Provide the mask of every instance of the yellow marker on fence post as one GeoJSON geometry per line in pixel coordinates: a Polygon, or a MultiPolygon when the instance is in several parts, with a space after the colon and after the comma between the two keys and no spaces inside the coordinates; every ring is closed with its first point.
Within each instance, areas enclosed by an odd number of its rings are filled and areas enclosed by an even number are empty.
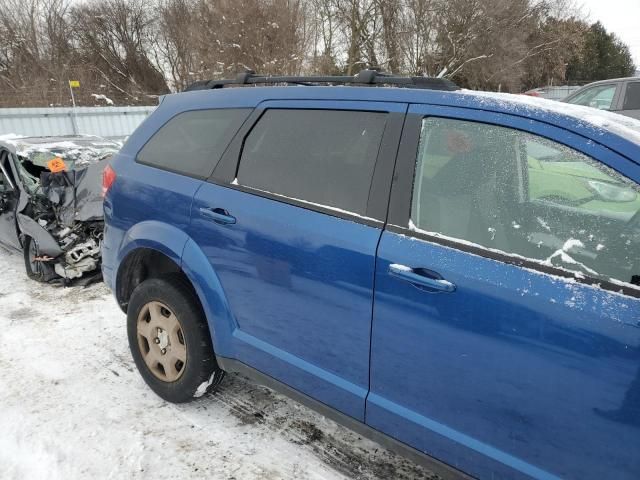
{"type": "Polygon", "coordinates": [[[79,88],[81,83],[77,80],[69,80],[68,82],[72,101],[72,105],[73,109],[72,114],[72,126],[74,135],[78,135],[78,130],[76,114],[76,108],[75,99],[73,91],[74,88],[79,88]]]}

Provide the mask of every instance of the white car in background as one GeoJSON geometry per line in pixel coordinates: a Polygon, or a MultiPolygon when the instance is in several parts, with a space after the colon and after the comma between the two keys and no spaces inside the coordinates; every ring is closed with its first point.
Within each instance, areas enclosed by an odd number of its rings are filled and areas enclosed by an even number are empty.
{"type": "Polygon", "coordinates": [[[640,77],[627,77],[600,81],[589,84],[579,89],[564,100],[567,103],[593,107],[601,110],[605,110],[635,118],[640,119],[640,77]]]}

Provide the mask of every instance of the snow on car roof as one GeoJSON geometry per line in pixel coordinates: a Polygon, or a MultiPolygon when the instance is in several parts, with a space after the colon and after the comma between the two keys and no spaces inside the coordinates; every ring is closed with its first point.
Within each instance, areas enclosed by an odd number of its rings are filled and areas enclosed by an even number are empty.
{"type": "Polygon", "coordinates": [[[25,147],[36,146],[39,148],[50,148],[63,149],[83,147],[111,147],[118,148],[119,144],[101,137],[88,135],[76,136],[53,136],[29,137],[14,135],[0,136],[0,140],[25,147]]]}
{"type": "Polygon", "coordinates": [[[77,136],[27,137],[9,134],[0,136],[0,141],[7,145],[11,146],[17,155],[27,158],[39,166],[45,166],[50,156],[54,155],[73,161],[77,167],[94,163],[108,154],[114,153],[120,148],[120,144],[100,137],[87,135],[77,136]]]}
{"type": "Polygon", "coordinates": [[[507,111],[516,109],[520,110],[524,107],[534,110],[540,110],[560,115],[571,117],[581,122],[587,126],[606,130],[640,146],[640,120],[607,111],[597,109],[590,107],[571,104],[530,96],[505,93],[488,92],[465,90],[459,90],[455,94],[472,96],[481,101],[485,99],[489,102],[494,103],[502,109],[507,111]]]}

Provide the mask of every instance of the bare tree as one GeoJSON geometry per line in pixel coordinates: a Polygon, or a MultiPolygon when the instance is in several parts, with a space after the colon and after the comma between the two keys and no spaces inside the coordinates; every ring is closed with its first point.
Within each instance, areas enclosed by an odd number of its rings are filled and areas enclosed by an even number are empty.
{"type": "Polygon", "coordinates": [[[151,60],[149,53],[154,42],[152,37],[153,25],[156,20],[154,10],[146,0],[101,0],[100,2],[84,4],[72,9],[71,13],[78,54],[83,68],[93,73],[120,94],[134,101],[144,94],[162,94],[169,91],[163,75],[151,60]]]}
{"type": "Polygon", "coordinates": [[[198,18],[194,13],[197,8],[197,0],[160,0],[159,7],[159,15],[156,35],[154,35],[154,56],[155,62],[168,77],[167,81],[173,90],[183,90],[192,80],[193,72],[198,71],[200,67],[197,46],[197,41],[199,29],[198,18]]]}
{"type": "Polygon", "coordinates": [[[0,82],[3,86],[3,94],[0,101],[3,105],[26,105],[59,104],[68,98],[66,73],[73,56],[71,41],[67,31],[68,0],[3,0],[0,5],[0,82]]]}
{"type": "Polygon", "coordinates": [[[399,38],[401,4],[393,0],[376,0],[376,5],[382,24],[384,47],[387,59],[385,63],[386,69],[392,73],[399,73],[401,70],[401,60],[399,38]]]}
{"type": "Polygon", "coordinates": [[[303,65],[307,33],[303,5],[299,0],[165,0],[161,3],[158,39],[156,43],[159,52],[158,63],[166,66],[171,75],[171,83],[178,89],[195,80],[214,78],[244,70],[255,70],[264,73],[299,73],[303,65]]]}
{"type": "Polygon", "coordinates": [[[366,67],[404,74],[449,77],[465,87],[514,91],[564,80],[568,60],[581,57],[586,27],[573,0],[94,0],[70,4],[71,0],[0,0],[0,103],[20,105],[68,104],[68,79],[79,79],[83,87],[77,93],[80,104],[94,104],[91,92],[106,93],[117,103],[148,103],[169,90],[181,90],[194,81],[230,76],[239,71],[254,70],[264,74],[337,73],[353,74],[366,67]]]}
{"type": "Polygon", "coordinates": [[[400,12],[400,28],[399,37],[402,67],[407,72],[414,75],[433,74],[430,70],[435,55],[437,26],[436,21],[436,9],[440,0],[406,0],[405,8],[400,12]]]}
{"type": "Polygon", "coordinates": [[[309,39],[310,49],[310,56],[309,68],[316,73],[325,74],[334,74],[339,73],[337,56],[339,31],[339,23],[336,17],[336,7],[335,2],[324,0],[307,0],[307,16],[310,17],[311,25],[310,29],[312,33],[309,39]]]}

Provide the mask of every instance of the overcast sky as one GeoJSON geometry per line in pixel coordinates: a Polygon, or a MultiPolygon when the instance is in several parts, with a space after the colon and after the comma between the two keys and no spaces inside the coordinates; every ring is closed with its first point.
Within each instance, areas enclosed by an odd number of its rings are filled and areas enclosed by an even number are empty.
{"type": "Polygon", "coordinates": [[[613,32],[630,47],[637,68],[640,69],[640,0],[581,0],[584,6],[584,13],[589,15],[589,19],[594,22],[600,20],[608,31],[613,32]]]}

